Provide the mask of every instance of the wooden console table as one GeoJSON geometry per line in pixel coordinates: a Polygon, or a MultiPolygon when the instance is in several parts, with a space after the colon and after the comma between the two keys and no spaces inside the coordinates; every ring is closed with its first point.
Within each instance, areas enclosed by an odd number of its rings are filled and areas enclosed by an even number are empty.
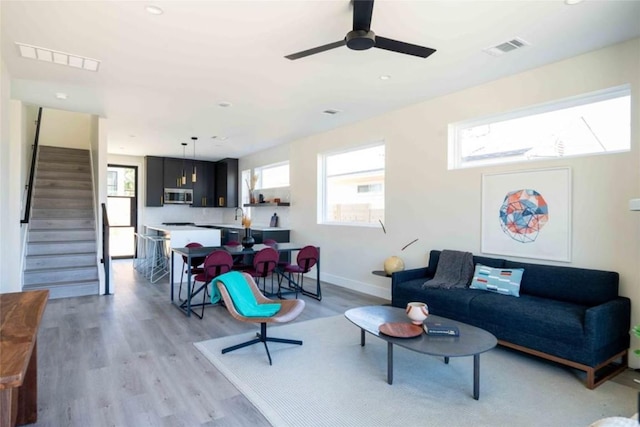
{"type": "Polygon", "coordinates": [[[20,425],[33,423],[37,421],[37,333],[48,298],[49,290],[39,290],[35,291],[0,294],[0,427],[20,425]]]}

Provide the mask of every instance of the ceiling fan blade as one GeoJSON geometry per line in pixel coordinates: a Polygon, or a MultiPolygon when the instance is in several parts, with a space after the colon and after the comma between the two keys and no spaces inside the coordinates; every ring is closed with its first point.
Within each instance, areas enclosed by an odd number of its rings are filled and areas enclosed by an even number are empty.
{"type": "Polygon", "coordinates": [[[376,35],[375,42],[375,47],[378,48],[405,54],[426,58],[437,51],[431,48],[416,45],[382,37],[376,35]]]}
{"type": "Polygon", "coordinates": [[[354,9],[353,14],[353,30],[359,30],[370,31],[371,22],[372,18],[373,6],[374,0],[353,0],[353,5],[354,9]]]}
{"type": "Polygon", "coordinates": [[[346,40],[344,39],[339,41],[328,44],[310,49],[285,56],[285,58],[292,60],[300,59],[301,58],[326,51],[332,49],[346,45],[346,40]]]}

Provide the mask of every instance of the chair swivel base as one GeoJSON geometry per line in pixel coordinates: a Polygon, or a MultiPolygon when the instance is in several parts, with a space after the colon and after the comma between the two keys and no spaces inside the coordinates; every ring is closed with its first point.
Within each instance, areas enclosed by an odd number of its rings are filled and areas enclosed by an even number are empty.
{"type": "Polygon", "coordinates": [[[299,340],[295,340],[279,338],[271,337],[267,336],[267,327],[266,323],[261,323],[261,329],[260,333],[256,333],[256,338],[246,342],[222,349],[222,354],[223,354],[261,342],[263,343],[269,360],[269,364],[272,365],[272,361],[268,347],[266,342],[275,342],[293,344],[302,346],[303,342],[299,340]]]}

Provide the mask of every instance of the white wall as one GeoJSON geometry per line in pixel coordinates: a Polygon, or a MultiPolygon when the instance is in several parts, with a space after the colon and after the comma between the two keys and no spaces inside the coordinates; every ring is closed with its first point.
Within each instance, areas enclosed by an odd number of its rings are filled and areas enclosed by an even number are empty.
{"type": "MultiPolygon", "coordinates": [[[[85,146],[84,149],[90,148],[94,186],[94,194],[96,225],[97,258],[100,284],[100,294],[104,294],[105,289],[104,265],[99,263],[103,255],[102,248],[102,223],[101,204],[107,202],[107,148],[108,120],[95,116],[89,116],[82,114],[78,114],[78,116],[87,116],[89,120],[88,139],[89,147],[85,146]]],[[[113,288],[109,290],[113,293],[113,288]]],[[[75,148],[82,148],[77,146],[75,148]]]]}
{"type": "MultiPolygon", "coordinates": [[[[572,169],[573,195],[572,262],[555,264],[618,271],[621,277],[620,293],[632,299],[632,323],[640,323],[640,213],[628,211],[628,199],[640,196],[639,149],[640,115],[640,38],[628,42],[582,55],[405,108],[368,120],[296,141],[290,145],[291,177],[291,218],[294,240],[321,245],[323,280],[385,297],[390,297],[390,280],[372,275],[370,271],[382,268],[383,259],[391,255],[400,255],[409,268],[426,265],[430,249],[455,249],[480,253],[481,178],[484,173],[567,166],[572,169]],[[627,153],[447,171],[447,127],[449,123],[506,111],[620,85],[626,83],[632,85],[632,151],[627,153]],[[318,225],[316,220],[317,200],[317,156],[324,151],[381,140],[386,140],[386,235],[378,228],[318,225]],[[402,253],[401,248],[416,237],[420,240],[402,253]]],[[[241,163],[243,168],[275,153],[284,160],[284,153],[276,149],[250,157],[241,163]]],[[[527,261],[554,264],[539,260],[527,261]]],[[[631,348],[640,347],[636,341],[631,348]]]]}
{"type": "Polygon", "coordinates": [[[40,132],[40,144],[44,145],[80,149],[89,149],[91,144],[92,130],[92,116],[88,114],[72,112],[54,109],[46,108],[43,112],[42,122],[40,132]]]}
{"type": "Polygon", "coordinates": [[[21,254],[22,250],[20,217],[21,213],[21,158],[24,123],[23,107],[21,102],[10,100],[10,76],[4,62],[0,60],[0,195],[1,199],[0,212],[0,272],[0,293],[11,292],[17,292],[21,290],[21,254]]]}

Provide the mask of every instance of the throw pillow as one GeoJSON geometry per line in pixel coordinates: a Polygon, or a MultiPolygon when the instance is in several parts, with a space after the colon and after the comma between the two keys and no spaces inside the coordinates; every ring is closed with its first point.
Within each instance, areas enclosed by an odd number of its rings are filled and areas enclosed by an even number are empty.
{"type": "Polygon", "coordinates": [[[508,269],[494,268],[482,265],[477,263],[470,288],[473,289],[485,290],[511,296],[519,297],[520,284],[524,270],[523,268],[508,269]]]}

